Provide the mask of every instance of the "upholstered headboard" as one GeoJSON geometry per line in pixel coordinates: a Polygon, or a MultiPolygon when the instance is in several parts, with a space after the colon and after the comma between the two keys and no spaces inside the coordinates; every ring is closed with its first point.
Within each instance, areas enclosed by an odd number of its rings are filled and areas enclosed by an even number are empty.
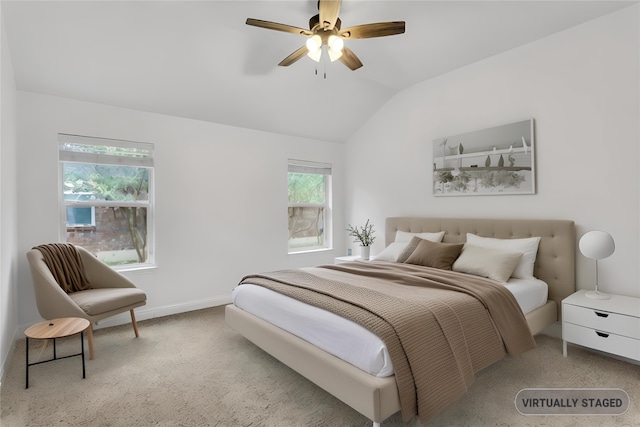
{"type": "Polygon", "coordinates": [[[391,217],[386,219],[385,230],[385,241],[387,245],[394,241],[396,231],[416,232],[429,232],[446,231],[442,242],[451,243],[464,243],[466,239],[466,233],[472,233],[480,236],[505,239],[516,238],[524,238],[536,236],[541,237],[534,269],[534,276],[548,283],[549,289],[549,299],[556,301],[559,310],[563,299],[575,292],[575,254],[576,242],[574,222],[569,220],[521,219],[454,218],[408,217],[391,217]]]}

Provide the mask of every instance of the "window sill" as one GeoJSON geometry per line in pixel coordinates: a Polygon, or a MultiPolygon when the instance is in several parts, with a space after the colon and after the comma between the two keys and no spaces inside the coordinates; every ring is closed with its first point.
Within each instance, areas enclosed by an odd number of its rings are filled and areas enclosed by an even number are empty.
{"type": "Polygon", "coordinates": [[[140,272],[140,273],[152,270],[156,270],[158,267],[154,264],[138,264],[134,265],[128,265],[112,266],[112,268],[120,273],[135,273],[140,272]]]}
{"type": "Polygon", "coordinates": [[[96,230],[96,226],[94,225],[69,225],[65,228],[67,233],[72,232],[85,232],[89,231],[90,232],[95,232],[96,230]]]}
{"type": "Polygon", "coordinates": [[[288,252],[288,256],[293,256],[303,254],[310,254],[326,252],[333,251],[333,248],[314,248],[316,249],[300,250],[302,251],[288,252]]]}

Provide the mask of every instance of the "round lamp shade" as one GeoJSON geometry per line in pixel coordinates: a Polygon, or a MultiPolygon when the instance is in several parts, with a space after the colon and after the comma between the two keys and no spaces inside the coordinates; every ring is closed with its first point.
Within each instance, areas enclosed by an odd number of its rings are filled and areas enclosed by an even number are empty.
{"type": "Polygon", "coordinates": [[[582,254],[586,257],[597,260],[606,258],[613,254],[615,250],[615,244],[612,237],[609,233],[601,231],[590,231],[582,236],[579,242],[579,248],[582,254]]]}

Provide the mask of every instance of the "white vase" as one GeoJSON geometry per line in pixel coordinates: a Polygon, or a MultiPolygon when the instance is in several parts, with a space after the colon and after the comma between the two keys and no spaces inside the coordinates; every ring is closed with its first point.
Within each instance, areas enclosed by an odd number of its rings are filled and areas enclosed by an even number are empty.
{"type": "Polygon", "coordinates": [[[369,260],[370,258],[370,246],[360,246],[361,254],[361,259],[364,260],[369,260]]]}

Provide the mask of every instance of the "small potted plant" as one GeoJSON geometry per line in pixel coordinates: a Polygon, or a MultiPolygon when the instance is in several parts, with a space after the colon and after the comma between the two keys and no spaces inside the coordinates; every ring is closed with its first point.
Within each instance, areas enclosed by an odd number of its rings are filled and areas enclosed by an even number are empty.
{"type": "Polygon", "coordinates": [[[354,227],[349,223],[347,229],[348,235],[354,237],[354,243],[359,243],[361,248],[361,258],[364,260],[368,260],[370,257],[370,247],[373,243],[375,239],[373,225],[369,223],[369,219],[367,219],[365,225],[359,228],[358,226],[354,227]]]}

